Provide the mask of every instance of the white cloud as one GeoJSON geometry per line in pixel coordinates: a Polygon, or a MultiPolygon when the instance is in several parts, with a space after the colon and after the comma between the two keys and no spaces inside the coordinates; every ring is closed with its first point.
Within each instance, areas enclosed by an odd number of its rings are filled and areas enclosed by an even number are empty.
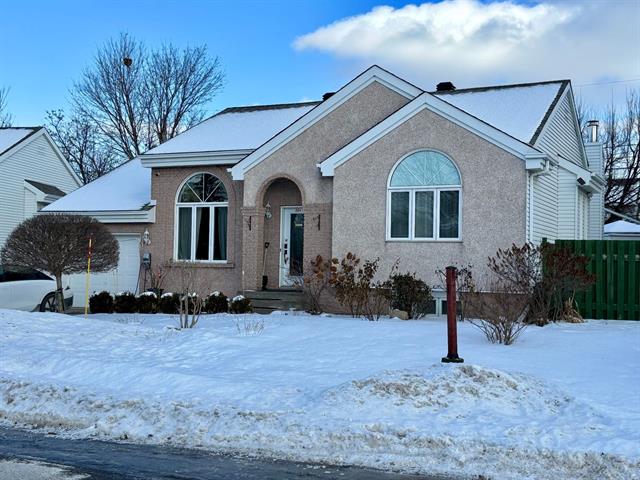
{"type": "Polygon", "coordinates": [[[427,88],[439,81],[450,80],[461,87],[496,82],[525,81],[561,78],[570,78],[577,84],[602,80],[640,77],[640,34],[637,20],[640,15],[640,7],[636,0],[612,2],[592,2],[550,1],[534,4],[519,4],[508,1],[484,3],[474,0],[446,0],[439,3],[427,3],[396,8],[381,5],[367,13],[339,20],[296,39],[293,46],[299,50],[320,50],[355,63],[358,68],[375,62],[417,81],[427,88]]]}

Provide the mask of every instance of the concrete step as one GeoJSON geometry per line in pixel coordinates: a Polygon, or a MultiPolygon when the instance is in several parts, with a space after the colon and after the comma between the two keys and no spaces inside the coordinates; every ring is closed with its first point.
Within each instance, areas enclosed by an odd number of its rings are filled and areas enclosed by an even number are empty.
{"type": "Polygon", "coordinates": [[[246,291],[242,293],[246,298],[250,299],[255,312],[258,313],[270,313],[276,310],[288,310],[293,309],[300,310],[304,310],[305,306],[305,299],[302,291],[296,290],[266,290],[264,291],[246,291]]]}

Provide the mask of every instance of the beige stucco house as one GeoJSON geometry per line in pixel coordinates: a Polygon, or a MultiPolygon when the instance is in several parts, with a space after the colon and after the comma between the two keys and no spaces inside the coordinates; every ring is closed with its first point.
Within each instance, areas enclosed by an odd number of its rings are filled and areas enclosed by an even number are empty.
{"type": "MultiPolygon", "coordinates": [[[[116,290],[144,288],[140,258],[150,258],[152,266],[179,264],[198,271],[211,288],[230,294],[261,289],[264,277],[269,290],[295,287],[311,257],[342,256],[350,251],[363,258],[379,258],[384,272],[399,258],[401,269],[415,271],[430,284],[437,283],[435,271],[449,264],[472,264],[481,274],[489,255],[511,244],[563,238],[600,238],[602,233],[602,146],[594,142],[584,145],[576,117],[572,87],[568,80],[458,90],[446,81],[433,92],[426,91],[374,65],[334,93],[317,102],[228,108],[48,207],[47,211],[72,211],[91,215],[108,224],[121,242],[121,262],[117,272],[95,276],[93,287],[116,290]]],[[[175,278],[169,277],[164,288],[171,290],[175,278]]]]}

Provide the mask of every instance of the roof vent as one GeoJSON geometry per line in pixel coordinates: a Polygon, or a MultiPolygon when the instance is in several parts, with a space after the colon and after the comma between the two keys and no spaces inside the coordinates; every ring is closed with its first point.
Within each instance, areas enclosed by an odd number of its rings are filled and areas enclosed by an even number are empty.
{"type": "Polygon", "coordinates": [[[337,92],[327,92],[322,95],[322,100],[324,101],[328,99],[336,93],[337,92]]]}
{"type": "Polygon", "coordinates": [[[439,82],[436,87],[436,91],[440,92],[443,91],[452,91],[456,90],[456,88],[452,82],[439,82]]]}

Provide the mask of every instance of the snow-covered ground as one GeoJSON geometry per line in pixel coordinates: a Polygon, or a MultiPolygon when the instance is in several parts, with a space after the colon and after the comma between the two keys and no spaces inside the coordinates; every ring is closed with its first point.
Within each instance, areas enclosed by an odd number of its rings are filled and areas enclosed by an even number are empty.
{"type": "Polygon", "coordinates": [[[593,321],[583,324],[562,324],[528,328],[514,346],[492,345],[471,325],[459,324],[460,353],[465,359],[464,365],[440,364],[440,359],[446,352],[446,328],[444,320],[370,322],[358,319],[284,314],[235,316],[226,315],[204,316],[194,330],[176,330],[177,319],[162,315],[94,315],[89,318],[0,310],[0,421],[6,425],[36,426],[74,436],[170,444],[300,460],[342,463],[420,473],[451,473],[463,476],[484,475],[496,479],[576,479],[640,479],[640,322],[593,321]]]}

